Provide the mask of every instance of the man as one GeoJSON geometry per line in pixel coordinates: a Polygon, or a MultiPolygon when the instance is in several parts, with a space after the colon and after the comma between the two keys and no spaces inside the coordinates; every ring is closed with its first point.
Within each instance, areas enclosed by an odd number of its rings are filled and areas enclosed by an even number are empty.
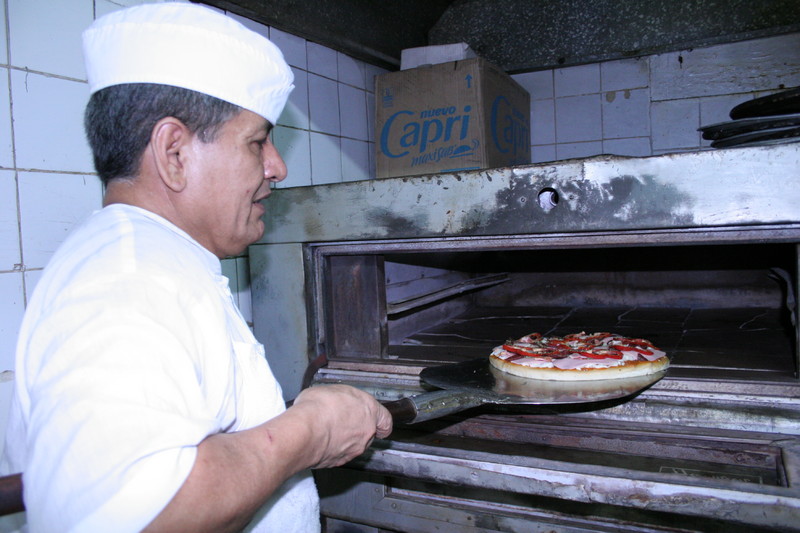
{"type": "Polygon", "coordinates": [[[22,471],[28,523],[31,531],[265,531],[319,531],[318,500],[309,469],[340,465],[363,452],[373,438],[390,434],[392,418],[369,394],[345,386],[307,388],[287,410],[262,351],[233,302],[218,259],[241,252],[263,233],[263,201],[270,193],[270,184],[284,179],[288,170],[268,137],[292,89],[292,74],[275,45],[230,19],[202,6],[181,3],[143,5],[111,14],[95,22],[83,35],[91,97],[84,119],[97,170],[106,187],[104,207],[74,231],[52,258],[26,310],[17,350],[17,381],[4,459],[7,472],[22,471]]]}

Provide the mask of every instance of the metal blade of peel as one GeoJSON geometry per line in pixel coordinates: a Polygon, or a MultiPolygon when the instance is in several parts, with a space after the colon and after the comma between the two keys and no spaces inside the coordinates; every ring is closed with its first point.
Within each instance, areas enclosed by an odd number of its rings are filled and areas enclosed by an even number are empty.
{"type": "Polygon", "coordinates": [[[624,398],[642,391],[664,377],[666,371],[636,377],[588,381],[556,381],[534,380],[511,375],[494,369],[486,357],[459,363],[426,368],[420,374],[421,381],[443,389],[383,403],[392,414],[395,423],[416,423],[437,418],[487,404],[545,405],[590,403],[624,398]]]}
{"type": "Polygon", "coordinates": [[[663,378],[666,371],[640,376],[613,379],[572,381],[554,381],[530,379],[516,376],[497,370],[490,365],[488,358],[480,358],[453,364],[426,368],[420,374],[421,380],[430,385],[447,390],[471,390],[485,394],[486,402],[508,404],[531,404],[542,405],[588,403],[623,398],[641,391],[663,378]]]}

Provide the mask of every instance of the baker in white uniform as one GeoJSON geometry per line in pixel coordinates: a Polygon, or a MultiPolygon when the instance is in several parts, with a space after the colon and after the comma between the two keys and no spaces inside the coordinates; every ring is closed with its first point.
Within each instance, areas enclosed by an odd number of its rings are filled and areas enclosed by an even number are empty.
{"type": "Polygon", "coordinates": [[[96,21],[83,35],[91,98],[84,119],[97,170],[106,187],[103,208],[78,227],[54,255],[29,302],[18,342],[15,392],[3,460],[4,473],[23,472],[27,527],[33,532],[248,531],[312,532],[320,530],[318,498],[309,469],[340,465],[364,451],[373,437],[386,437],[392,429],[389,413],[368,394],[346,386],[320,386],[303,391],[288,410],[258,342],[239,313],[220,269],[220,258],[239,253],[263,234],[263,200],[270,194],[270,184],[285,179],[287,170],[269,135],[291,91],[293,76],[277,47],[224,15],[196,5],[159,3],[120,10],[96,21]]]}

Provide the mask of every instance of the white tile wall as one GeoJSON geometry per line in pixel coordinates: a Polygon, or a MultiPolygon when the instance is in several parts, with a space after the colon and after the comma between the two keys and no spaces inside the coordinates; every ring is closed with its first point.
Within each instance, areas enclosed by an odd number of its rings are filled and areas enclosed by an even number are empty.
{"type": "Polygon", "coordinates": [[[85,140],[82,124],[84,107],[89,98],[86,82],[80,82],[18,70],[11,70],[11,94],[13,98],[14,127],[16,164],[17,168],[93,172],[91,153],[85,140]]]}
{"type": "MultiPolygon", "coordinates": [[[[270,27],[260,23],[241,16],[236,14],[230,14],[229,16],[251,30],[260,35],[268,39],[270,38],[270,27]]],[[[218,11],[224,13],[224,10],[217,8],[212,8],[218,11]]]]}
{"type": "Polygon", "coordinates": [[[375,175],[374,146],[374,76],[386,71],[323,46],[272,28],[269,36],[283,50],[285,58],[293,68],[296,86],[273,134],[273,140],[286,161],[289,174],[286,180],[275,187],[289,187],[324,184],[367,179],[375,175]]]}
{"type": "Polygon", "coordinates": [[[347,85],[339,84],[339,91],[341,122],[341,136],[364,141],[368,140],[367,117],[367,107],[366,92],[362,89],[347,85]]]}
{"type": "MultiPolygon", "coordinates": [[[[375,142],[376,118],[376,103],[374,91],[374,83],[371,85],[372,89],[366,91],[367,115],[367,131],[368,133],[367,138],[369,142],[375,142]]],[[[374,79],[374,76],[370,78],[368,74],[368,79],[374,79]]],[[[373,172],[371,175],[375,175],[373,172]]]]}
{"type": "Polygon", "coordinates": [[[556,155],[556,144],[547,144],[545,145],[533,145],[531,148],[531,160],[534,162],[543,162],[554,161],[558,159],[556,155]]]}
{"type": "Polygon", "coordinates": [[[615,91],[639,88],[644,88],[649,86],[649,61],[645,58],[637,59],[613,61],[605,62],[600,64],[601,72],[601,91],[615,91]]]}
{"type": "Polygon", "coordinates": [[[564,97],[588,94],[597,94],[600,90],[600,64],[589,64],[577,66],[561,68],[554,71],[554,85],[556,97],[564,97]]]}
{"type": "Polygon", "coordinates": [[[366,89],[366,77],[367,67],[365,63],[350,57],[338,51],[337,56],[338,80],[343,83],[353,86],[360,89],[366,89]]]}
{"type": "Polygon", "coordinates": [[[11,127],[12,129],[11,114],[8,69],[3,69],[0,73],[0,104],[0,167],[10,168],[13,167],[12,138],[11,127]]]}
{"type": "MultiPolygon", "coordinates": [[[[13,360],[17,334],[24,310],[23,277],[21,273],[0,275],[0,292],[3,296],[0,300],[0,314],[3,318],[0,322],[0,368],[0,372],[10,370],[14,368],[13,360]]],[[[1,411],[7,411],[7,406],[3,405],[1,411]]],[[[0,388],[8,385],[0,382],[0,388]]]]}
{"type": "Polygon", "coordinates": [[[556,143],[555,136],[556,129],[555,124],[555,101],[552,97],[547,99],[531,99],[530,105],[531,109],[531,141],[534,146],[539,145],[550,145],[556,143]]]}
{"type": "Polygon", "coordinates": [[[556,146],[556,159],[558,160],[589,157],[598,154],[602,152],[602,142],[598,140],[598,141],[575,142],[569,143],[561,143],[556,146]]]}
{"type": "Polygon", "coordinates": [[[274,28],[272,28],[270,34],[271,41],[279,47],[283,53],[285,59],[288,64],[294,67],[305,70],[307,69],[307,44],[305,39],[293,35],[274,28]]]}
{"type": "Polygon", "coordinates": [[[601,102],[600,93],[596,93],[556,98],[555,107],[556,138],[558,143],[570,143],[590,141],[598,141],[602,140],[601,102]]]}
{"type": "Polygon", "coordinates": [[[189,2],[192,0],[94,0],[95,18],[98,18],[106,14],[117,10],[121,8],[134,6],[150,2],[166,1],[185,2],[189,2]]]}
{"type": "Polygon", "coordinates": [[[340,142],[341,138],[337,136],[329,135],[312,131],[310,135],[311,164],[312,172],[312,184],[316,185],[340,182],[343,181],[341,145],[340,142]]]}
{"type": "Polygon", "coordinates": [[[515,80],[528,90],[532,100],[549,99],[554,98],[554,70],[550,70],[536,71],[528,73],[519,74],[512,76],[515,80]]]}
{"type": "Polygon", "coordinates": [[[797,60],[800,38],[799,33],[639,58],[516,74],[511,76],[530,92],[531,98],[531,150],[533,163],[575,157],[584,157],[602,154],[641,156],[709,148],[710,142],[702,140],[697,127],[730,120],[729,110],[741,102],[783,89],[800,86],[800,65],[797,60]]]}
{"type": "Polygon", "coordinates": [[[314,74],[308,74],[309,107],[311,126],[311,130],[336,136],[340,135],[341,129],[340,116],[339,85],[335,80],[314,74]]]}
{"type": "Polygon", "coordinates": [[[336,80],[338,79],[338,59],[336,51],[313,42],[307,42],[307,52],[308,70],[321,76],[336,80]]]}
{"type": "Polygon", "coordinates": [[[642,157],[652,155],[651,145],[649,137],[640,137],[636,138],[612,139],[607,139],[603,141],[603,146],[602,153],[609,154],[638,157],[642,157]]]}
{"type": "Polygon", "coordinates": [[[341,155],[342,175],[343,181],[356,181],[369,179],[370,175],[370,162],[369,155],[370,145],[365,141],[345,138],[341,138],[341,155]]]}
{"type": "Polygon", "coordinates": [[[759,91],[773,91],[782,85],[788,88],[800,85],[800,73],[798,69],[798,51],[800,47],[800,32],[766,39],[754,40],[653,56],[650,60],[651,84],[654,101],[744,93],[755,93],[759,91]]]}
{"type": "Polygon", "coordinates": [[[95,175],[31,172],[18,171],[19,199],[23,256],[25,268],[43,268],[57,248],[73,227],[93,211],[99,208],[102,202],[102,189],[100,181],[95,175]]]}
{"type": "Polygon", "coordinates": [[[682,100],[672,100],[660,102],[653,102],[651,111],[653,123],[652,132],[652,145],[654,151],[667,151],[673,149],[697,149],[700,145],[700,135],[697,130],[700,126],[699,112],[700,102],[696,99],[684,99],[682,100]]]}
{"type": "Polygon", "coordinates": [[[602,93],[601,97],[602,113],[602,139],[616,139],[634,137],[646,137],[650,135],[650,126],[649,117],[650,101],[649,88],[637,89],[608,90],[602,93]]]}
{"type": "Polygon", "coordinates": [[[286,180],[275,187],[294,187],[311,185],[311,156],[309,131],[284,127],[279,125],[273,131],[272,138],[275,145],[279,150],[287,166],[288,174],[286,180]]]}
{"type": "Polygon", "coordinates": [[[292,66],[294,77],[294,89],[290,94],[289,98],[277,124],[299,129],[308,130],[310,126],[309,113],[309,105],[308,72],[292,66]]]}
{"type": "Polygon", "coordinates": [[[16,271],[20,262],[19,229],[18,220],[15,172],[8,170],[0,170],[0,272],[16,271]]]}
{"type": "Polygon", "coordinates": [[[12,64],[38,72],[44,72],[79,79],[85,79],[85,72],[81,52],[81,32],[93,21],[93,5],[91,1],[81,0],[70,2],[55,2],[51,0],[8,0],[9,51],[12,64]]]}
{"type": "MultiPolygon", "coordinates": [[[[26,299],[34,287],[49,256],[73,225],[100,206],[100,185],[92,173],[91,159],[82,132],[82,111],[88,96],[85,85],[79,35],[94,17],[147,0],[0,0],[0,429],[3,423],[10,389],[7,372],[12,370],[13,346],[26,299]]],[[[531,93],[532,151],[534,162],[610,153],[639,156],[706,147],[696,130],[700,125],[726,120],[728,110],[739,102],[783,88],[800,86],[800,69],[797,64],[800,33],[649,57],[513,75],[531,93]]],[[[289,176],[278,188],[368,179],[375,175],[375,111],[374,76],[385,71],[286,32],[246,21],[249,26],[274,40],[295,72],[296,87],[272,137],[287,162],[289,176]]],[[[224,261],[224,267],[245,316],[251,318],[246,256],[224,261]]]]}
{"type": "Polygon", "coordinates": [[[8,64],[7,42],[6,17],[5,9],[0,10],[0,64],[8,64]]]}

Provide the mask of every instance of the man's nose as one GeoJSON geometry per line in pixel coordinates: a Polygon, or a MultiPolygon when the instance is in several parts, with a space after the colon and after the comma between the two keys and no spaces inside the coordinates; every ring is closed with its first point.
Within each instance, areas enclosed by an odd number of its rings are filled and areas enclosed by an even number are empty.
{"type": "Polygon", "coordinates": [[[264,152],[264,161],[265,179],[271,182],[279,182],[284,180],[288,173],[286,165],[283,159],[275,146],[271,142],[266,145],[264,152]]]}

